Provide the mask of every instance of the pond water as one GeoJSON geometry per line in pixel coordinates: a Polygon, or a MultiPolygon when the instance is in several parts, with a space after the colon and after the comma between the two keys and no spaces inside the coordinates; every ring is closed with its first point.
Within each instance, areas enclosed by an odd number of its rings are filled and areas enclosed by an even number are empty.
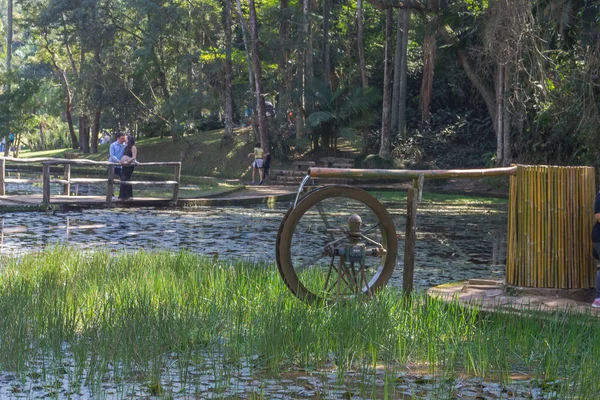
{"type": "MultiPolygon", "coordinates": [[[[275,262],[275,244],[278,227],[287,208],[287,204],[275,204],[272,209],[264,206],[236,207],[203,207],[188,209],[135,208],[107,210],[90,210],[62,212],[17,212],[0,214],[0,256],[16,256],[59,244],[81,249],[99,249],[117,252],[141,249],[185,250],[213,257],[275,262]]],[[[421,290],[439,284],[470,278],[502,278],[505,274],[507,205],[501,204],[437,200],[422,203],[419,207],[415,268],[415,288],[421,290]]],[[[341,379],[333,365],[318,371],[291,370],[275,377],[262,375],[248,366],[249,360],[233,372],[219,355],[208,354],[205,362],[179,364],[176,354],[161,374],[160,385],[173,399],[204,398],[259,398],[295,399],[300,398],[349,399],[382,398],[384,389],[390,390],[389,381],[383,370],[347,372],[341,379]]],[[[135,379],[117,382],[109,376],[98,388],[83,383],[85,376],[78,378],[74,359],[66,347],[60,359],[60,368],[47,369],[57,361],[41,358],[32,360],[30,372],[22,377],[10,371],[0,371],[0,398],[159,398],[146,381],[135,379]]],[[[439,394],[453,391],[461,398],[503,398],[504,393],[511,393],[512,399],[547,398],[540,393],[532,392],[528,381],[507,386],[474,378],[462,379],[452,382],[413,371],[393,378],[393,393],[404,398],[437,399],[439,394]]],[[[384,202],[396,224],[399,235],[399,255],[396,268],[390,284],[401,287],[405,216],[405,202],[384,202]]]]}
{"type": "MultiPolygon", "coordinates": [[[[63,244],[82,249],[107,249],[115,251],[130,251],[138,249],[162,249],[171,251],[186,250],[215,257],[274,262],[276,234],[287,205],[280,203],[269,209],[264,206],[232,207],[202,207],[190,209],[173,209],[135,208],[107,210],[89,210],[62,212],[17,212],[0,214],[0,255],[17,255],[57,244],[63,244]]],[[[419,209],[415,269],[415,288],[423,289],[440,284],[471,278],[503,278],[505,273],[507,204],[471,203],[467,205],[449,201],[422,203],[419,209]]],[[[400,238],[397,265],[391,284],[401,286],[405,215],[405,202],[385,204],[392,215],[400,238]]]]}

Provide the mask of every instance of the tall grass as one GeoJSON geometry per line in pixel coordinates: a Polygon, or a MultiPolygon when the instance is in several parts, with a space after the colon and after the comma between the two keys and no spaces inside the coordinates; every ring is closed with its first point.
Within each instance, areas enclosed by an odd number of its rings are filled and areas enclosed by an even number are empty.
{"type": "MultiPolygon", "coordinates": [[[[149,393],[160,394],[165,381],[165,371],[175,371],[183,385],[200,379],[192,365],[221,376],[226,383],[232,371],[247,368],[274,376],[295,368],[306,370],[333,369],[343,381],[345,372],[351,370],[372,377],[377,368],[386,368],[385,396],[393,396],[395,374],[408,368],[424,370],[436,377],[438,398],[451,397],[453,382],[461,375],[508,382],[513,374],[523,374],[551,386],[558,398],[595,398],[599,394],[600,348],[600,325],[595,317],[568,313],[492,314],[430,299],[420,295],[407,299],[394,289],[386,289],[370,302],[356,301],[310,307],[295,299],[287,290],[272,265],[204,259],[190,253],[140,252],[115,256],[107,252],[83,252],[57,248],[19,258],[0,259],[0,364],[2,371],[11,371],[23,376],[33,371],[50,376],[68,364],[69,382],[101,391],[102,382],[146,382],[149,393]]],[[[364,396],[380,397],[375,387],[363,386],[361,390],[364,396]]]]}

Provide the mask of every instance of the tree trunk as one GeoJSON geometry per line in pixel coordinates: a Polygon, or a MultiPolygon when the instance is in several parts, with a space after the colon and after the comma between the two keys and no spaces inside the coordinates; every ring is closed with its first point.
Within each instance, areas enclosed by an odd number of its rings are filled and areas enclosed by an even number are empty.
{"type": "MultiPolygon", "coordinates": [[[[7,5],[7,25],[6,48],[6,71],[8,76],[5,89],[6,93],[9,94],[11,90],[10,77],[11,67],[12,53],[13,31],[13,0],[8,0],[7,5]]],[[[9,142],[10,128],[10,104],[9,102],[8,113],[6,120],[6,124],[5,143],[6,141],[5,151],[4,155],[8,157],[10,148],[9,142]]]]}
{"type": "Polygon", "coordinates": [[[231,0],[224,0],[225,4],[225,31],[226,47],[225,78],[225,121],[224,144],[231,144],[233,141],[233,121],[232,98],[232,59],[231,36],[231,27],[232,23],[231,18],[231,0]]]}
{"type": "Polygon", "coordinates": [[[331,88],[331,46],[329,38],[330,10],[330,0],[323,0],[323,38],[324,42],[323,57],[323,79],[327,87],[331,88]]]}
{"type": "Polygon", "coordinates": [[[267,128],[265,100],[263,96],[263,92],[262,71],[259,44],[257,22],[256,12],[254,0],[249,0],[250,20],[250,28],[252,40],[252,55],[255,75],[256,97],[259,131],[260,133],[261,145],[265,152],[270,152],[270,146],[267,128]]]}
{"type": "Polygon", "coordinates": [[[496,96],[496,107],[495,120],[494,122],[497,139],[496,165],[502,165],[504,160],[503,147],[504,140],[503,139],[504,127],[503,129],[504,117],[503,113],[504,109],[503,95],[504,83],[503,81],[504,77],[504,67],[498,63],[496,71],[496,78],[495,80],[496,88],[495,92],[496,96]]]}
{"type": "Polygon", "coordinates": [[[311,0],[304,0],[303,5],[304,27],[304,39],[306,44],[305,51],[305,69],[304,73],[305,81],[305,85],[310,86],[314,75],[313,66],[313,53],[312,44],[311,9],[311,0]]]}
{"type": "MultiPolygon", "coordinates": [[[[91,153],[95,155],[98,151],[98,144],[100,129],[101,108],[98,104],[94,113],[92,128],[91,141],[91,153]]],[[[102,65],[100,55],[100,47],[96,46],[94,50],[94,55],[96,74],[96,78],[100,83],[101,77],[101,73],[102,65]]],[[[99,90],[103,90],[101,86],[99,90]]]]}
{"type": "MultiPolygon", "coordinates": [[[[298,92],[296,110],[296,118],[295,122],[296,126],[296,139],[299,140],[304,136],[305,121],[304,114],[306,106],[305,101],[305,89],[306,85],[305,72],[306,71],[305,58],[306,49],[303,43],[302,34],[298,28],[297,37],[298,35],[297,52],[296,72],[297,88],[298,92]]],[[[310,0],[304,0],[305,2],[310,0]]]]}
{"type": "Polygon", "coordinates": [[[391,131],[394,136],[398,133],[399,104],[400,82],[400,77],[402,57],[402,9],[398,9],[398,13],[396,29],[396,40],[394,57],[393,80],[393,86],[391,118],[391,131]]]}
{"type": "Polygon", "coordinates": [[[290,94],[292,87],[292,69],[290,65],[288,65],[290,56],[289,47],[289,21],[288,10],[289,4],[288,0],[280,0],[280,14],[281,12],[279,31],[279,37],[281,52],[279,60],[279,72],[281,76],[281,83],[279,95],[279,100],[277,106],[277,117],[286,119],[290,101],[290,94]]]}
{"type": "Polygon", "coordinates": [[[390,111],[392,96],[392,52],[393,14],[393,9],[389,7],[385,10],[386,16],[385,33],[385,37],[384,76],[383,106],[382,115],[381,144],[380,145],[379,156],[385,159],[389,159],[391,152],[391,118],[390,111]]]}
{"type": "Polygon", "coordinates": [[[46,150],[45,136],[44,133],[44,124],[42,121],[39,126],[40,134],[40,146],[42,150],[46,150]]]}
{"type": "Polygon", "coordinates": [[[15,158],[19,158],[20,150],[21,146],[21,142],[22,134],[23,133],[19,132],[18,133],[16,136],[15,145],[15,149],[14,156],[15,158]]]}
{"type": "Polygon", "coordinates": [[[511,116],[510,111],[508,107],[509,103],[507,99],[509,95],[510,86],[510,69],[508,65],[505,65],[503,69],[504,69],[504,76],[503,80],[504,86],[502,89],[503,101],[504,110],[503,108],[503,135],[502,133],[503,141],[503,161],[502,165],[505,166],[509,165],[511,161],[511,116]]]}
{"type": "Polygon", "coordinates": [[[72,115],[71,112],[71,104],[72,98],[69,83],[65,71],[60,71],[61,78],[63,82],[63,87],[65,94],[65,113],[68,125],[73,149],[78,149],[79,147],[77,136],[75,133],[72,115]]]}
{"type": "Polygon", "coordinates": [[[79,134],[80,148],[84,154],[89,154],[90,152],[89,134],[88,123],[88,116],[79,116],[79,134]]]}
{"type": "Polygon", "coordinates": [[[91,148],[91,153],[94,154],[98,153],[98,145],[100,128],[101,110],[97,109],[94,115],[93,123],[92,127],[91,148]]]}
{"type": "Polygon", "coordinates": [[[359,61],[359,70],[360,68],[362,87],[364,88],[368,87],[368,80],[366,71],[366,67],[364,49],[364,43],[363,20],[363,5],[362,0],[357,0],[357,42],[359,61]]]}
{"type": "Polygon", "coordinates": [[[406,131],[406,120],[407,98],[407,70],[408,48],[408,43],[410,19],[410,10],[406,9],[401,9],[399,15],[402,20],[402,29],[403,33],[402,38],[402,46],[401,50],[402,54],[401,60],[400,71],[399,100],[398,105],[399,109],[398,114],[398,127],[397,131],[402,137],[405,142],[407,140],[406,131]]]}
{"type": "Polygon", "coordinates": [[[436,16],[427,22],[423,48],[423,73],[420,94],[422,117],[422,123],[429,119],[433,82],[436,53],[437,14],[439,10],[439,0],[431,0],[430,5],[430,10],[436,16]]]}
{"type": "MultiPolygon", "coordinates": [[[[241,0],[236,0],[238,16],[239,16],[242,32],[247,63],[249,84],[249,90],[248,94],[250,99],[255,99],[254,94],[254,75],[252,67],[251,53],[251,49],[249,45],[250,41],[247,36],[247,30],[245,19],[244,21],[241,5],[241,0]]],[[[251,120],[251,125],[253,130],[253,134],[255,139],[259,136],[259,132],[257,122],[257,118],[256,107],[252,107],[253,113],[251,120]]]]}

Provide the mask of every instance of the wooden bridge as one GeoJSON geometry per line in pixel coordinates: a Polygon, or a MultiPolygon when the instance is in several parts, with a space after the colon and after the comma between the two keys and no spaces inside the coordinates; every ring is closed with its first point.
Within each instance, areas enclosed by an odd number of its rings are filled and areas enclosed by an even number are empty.
{"type": "MultiPolygon", "coordinates": [[[[122,166],[118,163],[81,160],[50,158],[40,158],[22,159],[7,157],[0,157],[0,205],[40,205],[46,207],[53,205],[98,206],[114,207],[113,195],[115,183],[119,183],[114,174],[114,166],[122,166]],[[25,165],[41,167],[42,177],[25,179],[8,177],[6,173],[7,165],[21,166],[25,165]],[[42,194],[32,195],[6,195],[6,183],[17,183],[42,184],[42,194]],[[71,196],[71,184],[91,184],[106,185],[106,196],[71,196]],[[88,169],[104,168],[107,178],[71,178],[71,166],[87,167],[88,169]],[[50,188],[53,183],[63,185],[62,194],[51,196],[50,188]],[[51,177],[51,167],[59,167],[62,166],[63,176],[57,179],[51,177]]],[[[146,205],[176,205],[178,200],[181,170],[181,162],[150,162],[134,164],[136,168],[163,166],[173,167],[173,180],[155,181],[127,181],[128,185],[137,186],[141,185],[148,186],[172,186],[172,196],[164,198],[137,197],[133,200],[119,203],[125,203],[137,206],[146,205]]]]}

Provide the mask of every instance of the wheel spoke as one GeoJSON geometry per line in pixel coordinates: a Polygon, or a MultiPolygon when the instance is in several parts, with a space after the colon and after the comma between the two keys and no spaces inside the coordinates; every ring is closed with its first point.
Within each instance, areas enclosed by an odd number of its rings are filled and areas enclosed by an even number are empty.
{"type": "Polygon", "coordinates": [[[375,246],[383,248],[384,246],[380,243],[368,237],[363,234],[362,234],[359,236],[372,244],[376,245],[375,246]]]}
{"type": "Polygon", "coordinates": [[[325,253],[321,253],[310,257],[312,257],[312,258],[304,262],[300,265],[296,267],[295,266],[296,273],[300,273],[305,269],[310,266],[315,264],[320,260],[327,256],[329,254],[325,253]]]}
{"type": "MultiPolygon", "coordinates": [[[[326,216],[324,211],[323,206],[321,202],[320,201],[317,205],[317,209],[326,227],[326,230],[331,229],[332,229],[326,216]]],[[[328,231],[327,233],[328,233],[332,241],[334,238],[333,233],[328,231]]]]}
{"type": "Polygon", "coordinates": [[[326,301],[372,295],[376,289],[384,285],[390,277],[395,264],[397,249],[396,233],[389,214],[385,209],[374,197],[359,189],[338,186],[317,189],[302,198],[286,215],[280,227],[277,238],[277,261],[280,272],[290,290],[297,296],[307,302],[322,300],[326,301]],[[359,246],[367,251],[368,257],[357,260],[353,253],[359,254],[359,246]],[[357,228],[356,222],[360,222],[360,229],[357,228]]]}

